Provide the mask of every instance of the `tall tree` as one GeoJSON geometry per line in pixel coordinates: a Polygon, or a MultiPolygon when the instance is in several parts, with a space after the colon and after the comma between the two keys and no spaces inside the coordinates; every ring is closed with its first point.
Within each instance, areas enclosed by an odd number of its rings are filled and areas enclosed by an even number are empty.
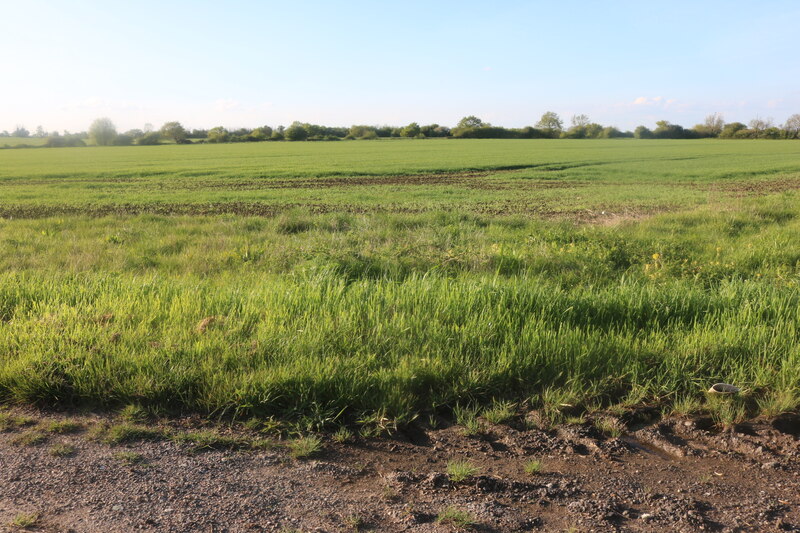
{"type": "Polygon", "coordinates": [[[468,116],[461,119],[455,128],[461,129],[476,128],[488,127],[491,125],[484,122],[479,118],[475,116],[468,116]]]}
{"type": "Polygon", "coordinates": [[[768,118],[764,119],[757,117],[749,122],[749,127],[757,133],[760,133],[769,128],[773,127],[773,118],[768,118]]]}
{"type": "Polygon", "coordinates": [[[706,117],[704,122],[705,130],[710,134],[714,136],[719,136],[725,124],[724,118],[722,114],[718,113],[715,113],[706,117]]]}
{"type": "Polygon", "coordinates": [[[792,139],[800,137],[800,114],[792,114],[786,121],[783,127],[786,133],[787,137],[792,139]]]}
{"type": "Polygon", "coordinates": [[[91,125],[89,129],[89,136],[96,145],[101,146],[108,146],[113,144],[113,142],[117,135],[116,127],[109,118],[97,118],[91,125]]]}
{"type": "Polygon", "coordinates": [[[183,143],[187,138],[187,131],[178,121],[166,122],[161,128],[160,132],[163,137],[174,140],[173,141],[177,144],[183,143]]]}
{"type": "Polygon", "coordinates": [[[590,121],[589,117],[583,113],[579,115],[573,115],[571,118],[571,123],[572,127],[584,127],[589,125],[590,121]]]}
{"type": "Polygon", "coordinates": [[[547,131],[551,136],[555,136],[561,132],[563,128],[563,123],[558,114],[554,112],[548,111],[542,115],[539,121],[536,125],[537,128],[547,131]]]}
{"type": "Polygon", "coordinates": [[[223,126],[220,126],[212,128],[208,131],[207,138],[208,142],[215,143],[223,143],[229,141],[229,133],[223,126]]]}

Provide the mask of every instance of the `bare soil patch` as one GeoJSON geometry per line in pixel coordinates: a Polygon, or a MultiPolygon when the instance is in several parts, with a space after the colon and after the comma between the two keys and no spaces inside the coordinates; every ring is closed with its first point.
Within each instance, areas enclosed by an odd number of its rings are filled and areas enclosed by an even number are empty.
{"type": "Polygon", "coordinates": [[[417,531],[444,532],[459,529],[454,522],[441,519],[456,512],[473,523],[460,529],[479,531],[682,531],[800,531],[800,416],[788,415],[719,433],[704,420],[676,419],[655,422],[615,439],[604,436],[592,425],[566,425],[550,431],[496,425],[480,436],[467,437],[459,427],[401,432],[387,438],[354,438],[340,445],[327,438],[319,456],[304,460],[292,459],[282,444],[260,451],[192,447],[175,440],[138,440],[115,446],[87,438],[99,417],[79,417],[84,429],[61,432],[42,430],[59,417],[39,414],[35,425],[4,430],[0,435],[0,529],[14,531],[10,523],[21,514],[38,516],[31,530],[52,532],[183,531],[233,532],[244,531],[417,531]],[[452,460],[466,461],[477,471],[456,483],[447,472],[452,460]],[[20,435],[38,430],[45,440],[24,443],[20,435]],[[539,460],[543,466],[538,473],[526,473],[527,462],[539,460]],[[71,453],[53,453],[56,445],[71,453]]]}
{"type": "Polygon", "coordinates": [[[735,182],[723,182],[715,183],[704,188],[710,191],[726,193],[735,197],[755,196],[792,191],[800,189],[800,177],[791,177],[771,180],[745,181],[735,182]]]}
{"type": "MultiPolygon", "coordinates": [[[[549,179],[529,179],[510,181],[488,177],[518,172],[519,168],[485,171],[469,171],[392,175],[367,175],[277,179],[253,179],[245,181],[221,180],[206,182],[188,183],[184,182],[172,184],[171,187],[183,189],[265,190],[274,189],[318,189],[375,186],[455,186],[468,189],[487,190],[529,189],[565,189],[586,186],[585,182],[549,179]]],[[[551,169],[540,169],[546,171],[551,169]]]]}
{"type": "Polygon", "coordinates": [[[234,215],[261,217],[272,217],[291,210],[298,210],[313,214],[342,213],[360,214],[381,213],[393,213],[416,214],[434,211],[464,212],[491,215],[517,215],[555,219],[567,219],[582,223],[605,223],[610,219],[621,216],[630,219],[641,218],[661,212],[669,211],[670,207],[632,206],[574,210],[556,209],[552,203],[545,202],[533,203],[516,200],[509,200],[500,202],[471,203],[451,206],[447,208],[435,204],[429,207],[391,203],[379,205],[355,204],[297,203],[274,204],[257,202],[166,203],[85,204],[81,205],[58,204],[52,205],[35,204],[27,205],[0,205],[0,218],[11,219],[33,219],[64,216],[85,216],[92,217],[148,215],[167,216],[201,216],[234,215]]]}

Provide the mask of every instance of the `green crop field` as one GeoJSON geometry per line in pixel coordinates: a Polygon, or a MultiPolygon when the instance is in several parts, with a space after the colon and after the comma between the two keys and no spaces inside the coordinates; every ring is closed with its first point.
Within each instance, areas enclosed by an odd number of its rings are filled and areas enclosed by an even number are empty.
{"type": "Polygon", "coordinates": [[[650,405],[670,409],[714,409],[702,393],[718,380],[744,388],[739,409],[748,416],[797,409],[800,397],[800,141],[641,140],[394,140],[369,142],[279,143],[0,150],[0,399],[7,403],[114,408],[132,404],[168,411],[242,417],[271,416],[312,429],[336,423],[408,422],[418,416],[504,401],[557,414],[563,404],[586,410],[650,405]]]}
{"type": "Polygon", "coordinates": [[[39,137],[0,137],[0,148],[12,148],[20,146],[36,147],[43,146],[47,143],[47,138],[39,137]]]}

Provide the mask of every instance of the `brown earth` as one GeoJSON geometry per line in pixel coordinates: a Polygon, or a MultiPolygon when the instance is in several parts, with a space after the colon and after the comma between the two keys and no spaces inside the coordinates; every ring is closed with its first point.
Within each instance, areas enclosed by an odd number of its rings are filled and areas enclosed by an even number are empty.
{"type": "Polygon", "coordinates": [[[30,186],[59,184],[108,183],[130,183],[137,182],[146,189],[171,190],[196,190],[211,189],[244,190],[326,188],[356,186],[389,185],[408,185],[415,186],[438,185],[459,185],[467,188],[488,189],[516,187],[529,188],[571,188],[587,184],[582,182],[550,179],[525,179],[521,184],[518,180],[512,184],[502,182],[498,180],[484,180],[489,176],[496,176],[517,173],[521,171],[534,169],[543,172],[550,172],[585,166],[581,164],[573,165],[520,165],[482,170],[467,170],[388,175],[384,174],[363,174],[310,177],[253,178],[243,181],[232,179],[201,179],[208,177],[207,173],[184,174],[180,177],[201,178],[188,181],[182,180],[172,180],[153,183],[140,177],[121,176],[85,177],[60,176],[51,178],[29,179],[10,179],[0,180],[0,186],[30,186]]]}
{"type": "MultiPolygon", "coordinates": [[[[467,437],[459,427],[409,431],[382,438],[352,438],[340,444],[327,437],[322,452],[310,460],[291,459],[281,442],[261,450],[201,449],[173,440],[136,441],[114,447],[92,438],[93,428],[107,421],[92,415],[77,418],[85,429],[69,434],[46,432],[48,423],[64,417],[36,412],[37,426],[7,428],[0,435],[0,531],[16,531],[13,521],[22,514],[39,515],[31,531],[54,532],[154,532],[325,531],[447,532],[460,527],[436,521],[447,508],[466,512],[474,523],[461,529],[479,531],[800,531],[800,415],[784,415],[771,422],[756,422],[718,433],[706,419],[673,419],[653,422],[618,438],[605,437],[592,425],[565,425],[551,431],[493,424],[484,435],[467,437]],[[454,482],[446,475],[449,460],[466,460],[480,470],[464,481],[454,482]],[[527,475],[523,466],[532,458],[543,462],[542,472],[527,475]],[[73,454],[55,456],[54,445],[74,446],[73,454]],[[45,441],[35,442],[25,436],[38,432],[45,441]]],[[[199,422],[169,421],[160,426],[177,432],[199,422]]]]}
{"type": "Polygon", "coordinates": [[[383,204],[379,206],[351,204],[302,203],[272,204],[257,202],[170,203],[83,204],[79,205],[58,204],[52,205],[0,205],[0,219],[34,219],[61,216],[85,216],[90,217],[150,215],[167,216],[201,216],[234,215],[260,217],[272,217],[295,209],[311,214],[345,213],[356,214],[384,213],[407,214],[419,214],[429,212],[452,212],[491,215],[516,215],[561,220],[570,220],[581,223],[605,223],[609,220],[642,218],[656,213],[670,211],[670,206],[653,207],[636,205],[574,210],[554,209],[552,204],[544,202],[538,204],[510,200],[494,202],[480,202],[451,206],[447,208],[439,206],[422,207],[399,204],[383,204]]]}
{"type": "Polygon", "coordinates": [[[787,177],[777,179],[748,181],[720,182],[709,185],[695,186],[691,187],[716,192],[721,192],[735,197],[756,196],[792,191],[800,189],[800,178],[796,177],[787,177]]]}
{"type": "Polygon", "coordinates": [[[473,171],[425,174],[340,177],[303,178],[279,180],[250,180],[242,182],[225,181],[225,180],[208,183],[197,183],[197,188],[245,190],[280,189],[303,189],[334,188],[360,186],[422,186],[439,185],[458,186],[463,188],[484,190],[529,189],[555,189],[574,188],[585,186],[586,182],[539,179],[516,180],[512,182],[486,177],[514,172],[519,170],[505,170],[503,171],[473,171]]]}

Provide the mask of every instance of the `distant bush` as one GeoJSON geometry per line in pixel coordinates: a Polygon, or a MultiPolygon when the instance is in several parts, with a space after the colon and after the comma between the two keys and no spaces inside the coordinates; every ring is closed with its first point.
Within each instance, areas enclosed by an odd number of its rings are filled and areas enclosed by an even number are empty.
{"type": "Polygon", "coordinates": [[[344,138],[349,139],[366,139],[364,140],[379,138],[379,135],[376,128],[371,126],[361,125],[354,125],[349,128],[347,136],[344,138]]]}
{"type": "Polygon", "coordinates": [[[668,122],[670,121],[662,120],[657,122],[657,128],[652,132],[653,138],[664,139],[683,139],[694,138],[695,134],[691,130],[687,130],[679,125],[668,122]]]}
{"type": "Polygon", "coordinates": [[[129,146],[133,144],[134,140],[132,136],[125,134],[118,134],[112,142],[112,145],[117,146],[129,146]]]}
{"type": "Polygon", "coordinates": [[[295,122],[290,127],[285,130],[284,135],[285,139],[289,141],[299,141],[306,140],[309,136],[308,132],[302,124],[295,122]]]}
{"type": "Polygon", "coordinates": [[[230,137],[229,132],[225,128],[221,127],[215,127],[209,130],[207,137],[207,142],[212,143],[223,143],[228,141],[230,137]]]}
{"type": "Polygon", "coordinates": [[[720,133],[718,137],[725,138],[733,138],[737,137],[737,132],[748,129],[746,125],[740,122],[733,122],[731,123],[725,124],[720,133]]]}
{"type": "Polygon", "coordinates": [[[375,130],[378,137],[386,138],[400,135],[399,134],[399,131],[395,132],[396,129],[389,126],[382,126],[380,127],[376,127],[375,130]]]}
{"type": "Polygon", "coordinates": [[[263,127],[261,128],[257,128],[251,131],[247,136],[248,140],[256,142],[265,141],[269,139],[272,134],[272,129],[268,127],[263,127]]]}
{"type": "Polygon", "coordinates": [[[602,129],[599,136],[601,138],[607,139],[614,138],[630,138],[634,135],[630,132],[623,132],[612,126],[610,126],[602,129]]]}
{"type": "Polygon", "coordinates": [[[413,122],[406,126],[407,127],[402,128],[400,133],[402,137],[408,137],[412,138],[420,136],[421,131],[421,127],[415,122],[413,122]]]}
{"type": "Polygon", "coordinates": [[[79,137],[75,135],[67,135],[63,136],[54,136],[48,137],[44,146],[49,147],[73,147],[86,146],[86,143],[79,137]]]}
{"type": "Polygon", "coordinates": [[[161,138],[160,133],[156,132],[148,132],[139,137],[135,141],[137,145],[156,145],[160,144],[161,138]]]}
{"type": "Polygon", "coordinates": [[[445,137],[449,136],[451,132],[450,128],[436,124],[431,124],[429,125],[421,126],[420,133],[426,137],[445,137]]]}

